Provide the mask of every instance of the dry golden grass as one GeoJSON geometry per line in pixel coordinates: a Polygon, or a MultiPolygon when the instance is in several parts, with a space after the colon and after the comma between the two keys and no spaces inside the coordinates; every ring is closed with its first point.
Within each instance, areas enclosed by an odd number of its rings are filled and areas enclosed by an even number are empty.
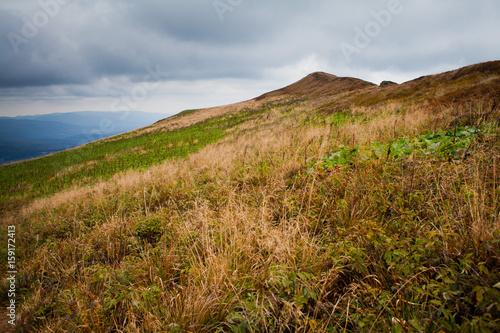
{"type": "MultiPolygon", "coordinates": [[[[350,105],[348,122],[338,123],[328,117],[333,97],[305,101],[290,110],[275,108],[250,119],[225,138],[183,159],[169,161],[142,172],[128,171],[92,187],[76,188],[36,201],[8,218],[18,226],[23,265],[20,274],[20,287],[30,291],[22,294],[19,331],[232,332],[304,332],[417,330],[440,331],[481,328],[495,331],[499,326],[495,283],[500,279],[499,216],[499,111],[488,101],[437,106],[390,101],[383,105],[350,105]],[[371,144],[443,129],[456,130],[459,121],[481,128],[483,133],[457,158],[450,156],[448,160],[414,155],[396,161],[390,157],[323,169],[322,160],[341,145],[361,149],[371,144]]],[[[195,112],[154,125],[165,128],[187,126],[212,116],[258,106],[254,100],[239,105],[195,112]]]]}
{"type": "MultiPolygon", "coordinates": [[[[290,187],[290,175],[327,153],[336,143],[329,125],[306,127],[297,126],[297,118],[284,117],[272,111],[269,115],[245,124],[243,134],[239,132],[182,160],[169,162],[142,172],[128,172],[92,188],[77,189],[35,202],[23,215],[27,220],[37,216],[44,219],[44,229],[55,228],[64,219],[73,219],[76,224],[91,210],[105,213],[96,226],[81,240],[85,227],[74,228],[77,232],[59,246],[58,257],[65,248],[76,246],[83,252],[97,250],[101,261],[113,263],[113,272],[126,271],[131,264],[137,270],[137,264],[126,260],[129,247],[135,247],[133,229],[138,220],[135,211],[146,219],[160,211],[172,234],[170,241],[160,241],[163,256],[152,255],[145,249],[139,251],[146,255],[141,263],[143,278],[135,276],[136,284],[156,287],[164,291],[161,299],[164,305],[163,313],[148,312],[148,319],[134,317],[138,310],[133,300],[124,301],[119,312],[129,317],[123,319],[130,331],[163,330],[165,323],[173,323],[184,329],[203,331],[207,322],[224,320],[235,304],[241,304],[244,290],[240,282],[247,279],[265,289],[271,289],[269,272],[276,267],[296,271],[323,271],[313,287],[326,293],[331,279],[338,279],[338,270],[323,268],[331,265],[323,244],[316,237],[310,214],[319,184],[315,179],[299,192],[290,187]],[[182,182],[177,199],[173,196],[150,208],[154,190],[164,188],[182,182]],[[191,261],[184,281],[173,282],[171,275],[178,275],[186,257],[191,261]],[[282,205],[297,205],[298,213],[292,219],[276,208],[282,205]],[[186,253],[179,257],[174,249],[186,246],[181,240],[193,238],[186,253]],[[120,207],[119,196],[133,197],[133,207],[120,207]],[[201,182],[211,184],[209,192],[199,193],[195,190],[201,182]],[[298,195],[294,202],[280,203],[281,199],[298,195]],[[171,294],[164,283],[173,283],[175,293],[171,294]],[[267,166],[264,171],[255,171],[261,165],[267,166]],[[109,203],[116,205],[110,210],[109,203]]],[[[426,110],[415,109],[399,114],[402,105],[391,105],[386,108],[353,108],[354,115],[379,116],[366,123],[359,121],[337,129],[335,136],[349,143],[354,133],[354,144],[361,145],[407,135],[414,135],[421,130],[452,122],[456,115],[450,110],[435,115],[426,110]]],[[[435,180],[441,186],[462,182],[472,194],[455,214],[470,216],[468,227],[477,244],[491,239],[498,231],[498,221],[485,217],[488,192],[481,180],[481,157],[477,156],[465,166],[459,168],[445,180],[435,180]]],[[[32,258],[29,271],[58,275],[84,260],[78,255],[65,259],[69,265],[58,268],[41,259],[53,256],[43,251],[32,258]]],[[[100,288],[92,285],[91,276],[79,276],[78,286],[99,299],[100,288]]],[[[292,306],[276,319],[301,318],[305,315],[292,306]]],[[[34,308],[26,307],[25,314],[31,313],[48,295],[41,293],[38,300],[36,295],[31,298],[34,308]]],[[[349,214],[355,221],[363,217],[362,207],[352,207],[349,214]]],[[[331,311],[334,305],[320,300],[315,311],[331,311]]],[[[449,254],[461,251],[458,243],[445,243],[449,254]]],[[[441,194],[453,192],[452,188],[440,188],[441,194]]],[[[307,116],[298,112],[299,119],[307,116]]],[[[284,327],[292,323],[282,322],[284,327]]]]}

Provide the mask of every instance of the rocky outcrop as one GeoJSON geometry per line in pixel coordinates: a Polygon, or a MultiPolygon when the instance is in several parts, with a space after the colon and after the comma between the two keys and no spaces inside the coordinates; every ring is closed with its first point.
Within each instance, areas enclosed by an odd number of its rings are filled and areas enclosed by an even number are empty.
{"type": "Polygon", "coordinates": [[[383,81],[380,83],[380,87],[386,87],[390,86],[397,85],[397,83],[390,81],[383,81]]]}

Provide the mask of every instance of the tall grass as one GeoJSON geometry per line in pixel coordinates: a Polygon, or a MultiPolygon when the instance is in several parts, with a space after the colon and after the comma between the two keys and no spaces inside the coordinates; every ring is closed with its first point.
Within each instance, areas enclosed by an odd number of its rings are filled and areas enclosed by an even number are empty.
{"type": "Polygon", "coordinates": [[[482,103],[466,109],[452,108],[432,113],[428,108],[398,104],[368,108],[355,106],[341,114],[323,115],[321,108],[314,111],[301,104],[284,108],[276,105],[255,113],[239,125],[240,129],[182,159],[170,160],[143,170],[127,170],[91,187],[79,188],[37,200],[11,220],[17,225],[21,265],[19,283],[22,293],[19,331],[228,332],[497,331],[500,326],[499,197],[499,135],[498,110],[486,117],[482,103]],[[478,129],[465,140],[455,135],[450,139],[463,145],[440,154],[407,144],[408,153],[395,155],[389,144],[420,142],[433,132],[455,133],[466,126],[478,129]],[[340,149],[351,153],[341,162],[330,157],[340,149]],[[376,146],[383,150],[378,155],[366,152],[376,146]]]}

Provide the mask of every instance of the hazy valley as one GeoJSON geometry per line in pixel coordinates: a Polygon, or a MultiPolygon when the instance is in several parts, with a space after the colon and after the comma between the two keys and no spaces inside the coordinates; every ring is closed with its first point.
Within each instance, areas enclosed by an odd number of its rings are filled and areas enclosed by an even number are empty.
{"type": "Polygon", "coordinates": [[[154,113],[125,111],[119,112],[95,112],[88,111],[84,112],[56,113],[42,115],[9,117],[0,117],[0,165],[3,164],[42,156],[78,146],[94,141],[149,125],[168,116],[154,113]]]}

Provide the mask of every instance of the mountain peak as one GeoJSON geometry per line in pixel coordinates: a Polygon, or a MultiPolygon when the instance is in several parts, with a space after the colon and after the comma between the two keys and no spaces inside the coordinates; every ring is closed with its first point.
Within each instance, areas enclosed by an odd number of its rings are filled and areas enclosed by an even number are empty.
{"type": "Polygon", "coordinates": [[[311,97],[326,94],[336,94],[343,91],[350,91],[375,86],[374,84],[356,78],[344,77],[340,77],[324,72],[315,72],[310,74],[298,81],[286,87],[261,95],[254,100],[258,101],[266,98],[284,95],[306,96],[311,97]]]}
{"type": "Polygon", "coordinates": [[[306,76],[304,79],[308,79],[321,80],[330,80],[338,78],[338,77],[332,74],[327,73],[319,71],[318,72],[314,72],[306,76]]]}

